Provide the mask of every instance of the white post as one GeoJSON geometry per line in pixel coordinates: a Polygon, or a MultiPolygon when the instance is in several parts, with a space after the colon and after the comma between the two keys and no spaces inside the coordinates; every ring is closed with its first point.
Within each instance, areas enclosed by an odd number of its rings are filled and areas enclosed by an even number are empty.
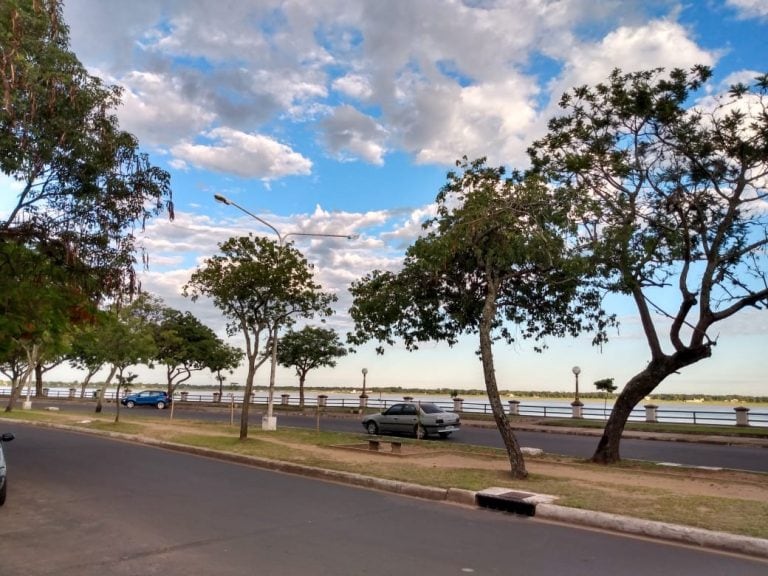
{"type": "Polygon", "coordinates": [[[744,427],[749,426],[749,418],[748,414],[749,412],[749,408],[740,406],[735,408],[734,409],[736,413],[736,425],[744,427]]]}
{"type": "Polygon", "coordinates": [[[644,406],[645,410],[645,418],[646,422],[651,423],[658,423],[657,413],[658,405],[649,404],[644,406]]]}
{"type": "Polygon", "coordinates": [[[521,401],[515,400],[509,400],[509,415],[512,416],[519,416],[520,414],[519,410],[520,402],[521,401]]]}

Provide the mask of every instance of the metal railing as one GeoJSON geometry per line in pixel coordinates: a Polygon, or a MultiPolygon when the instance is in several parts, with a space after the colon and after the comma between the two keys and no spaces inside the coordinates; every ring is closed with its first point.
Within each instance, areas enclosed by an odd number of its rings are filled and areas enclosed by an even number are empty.
{"type": "MultiPolygon", "coordinates": [[[[733,426],[737,425],[736,414],[733,409],[714,410],[672,409],[657,407],[656,412],[656,421],[660,423],[680,423],[733,426]]],[[[226,404],[234,402],[240,404],[243,400],[243,392],[225,392],[217,401],[218,393],[210,391],[185,391],[174,393],[174,402],[226,404]]],[[[520,402],[517,407],[518,415],[546,418],[572,418],[572,407],[568,405],[544,404],[531,404],[520,402]]],[[[306,394],[304,403],[305,407],[312,408],[321,405],[327,408],[357,410],[361,408],[361,399],[357,397],[333,396],[306,394]]],[[[44,390],[44,397],[79,399],[95,399],[97,391],[89,388],[82,397],[80,389],[51,388],[44,390]]],[[[486,401],[461,401],[461,413],[469,415],[477,414],[491,416],[492,412],[490,404],[486,401]]],[[[587,406],[582,407],[582,417],[589,420],[606,420],[610,415],[612,407],[587,406]]],[[[401,399],[367,397],[366,402],[368,409],[384,410],[393,404],[404,401],[401,399]]],[[[768,411],[760,411],[750,410],[749,415],[749,426],[768,427],[768,411]]],[[[276,406],[291,407],[299,407],[299,395],[287,395],[277,394],[274,400],[276,406]]],[[[448,411],[453,411],[456,407],[454,400],[416,399],[415,400],[429,401],[448,411]]],[[[646,411],[642,406],[633,410],[629,418],[631,422],[646,422],[646,411]]],[[[269,397],[253,394],[251,404],[267,404],[269,397]]],[[[104,395],[105,399],[114,401],[116,397],[116,389],[107,389],[104,395]]],[[[10,388],[0,388],[0,396],[9,396],[10,388]]],[[[127,395],[127,390],[121,390],[121,396],[127,395]]]]}

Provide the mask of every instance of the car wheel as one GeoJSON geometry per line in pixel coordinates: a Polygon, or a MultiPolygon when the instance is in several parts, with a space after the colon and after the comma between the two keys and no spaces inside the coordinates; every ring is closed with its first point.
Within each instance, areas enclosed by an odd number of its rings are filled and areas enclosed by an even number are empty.
{"type": "Polygon", "coordinates": [[[127,401],[125,405],[129,408],[133,408],[135,406],[135,402],[133,401],[127,401]]]}
{"type": "Polygon", "coordinates": [[[163,409],[165,408],[165,404],[163,401],[159,401],[156,405],[158,409],[162,410],[163,409]]]}
{"type": "Polygon", "coordinates": [[[438,434],[441,439],[445,439],[449,437],[450,436],[450,432],[443,432],[438,434]]]}
{"type": "Polygon", "coordinates": [[[0,506],[4,505],[5,501],[6,501],[7,489],[8,482],[7,478],[7,476],[3,485],[2,489],[0,489],[0,506]]]}
{"type": "Polygon", "coordinates": [[[425,427],[424,426],[420,424],[416,426],[415,431],[415,435],[417,439],[422,440],[420,439],[425,439],[428,437],[428,433],[425,427]]]}
{"type": "Polygon", "coordinates": [[[373,435],[377,435],[379,432],[379,428],[376,422],[374,421],[370,421],[366,423],[366,430],[368,434],[373,435]]]}

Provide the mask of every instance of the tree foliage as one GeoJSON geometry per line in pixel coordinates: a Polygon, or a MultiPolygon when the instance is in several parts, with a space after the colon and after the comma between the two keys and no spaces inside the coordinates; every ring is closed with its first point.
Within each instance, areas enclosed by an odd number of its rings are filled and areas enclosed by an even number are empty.
{"type": "MultiPolygon", "coordinates": [[[[155,343],[153,326],[150,320],[152,316],[152,298],[146,295],[140,295],[137,299],[124,306],[114,305],[109,312],[114,315],[113,319],[101,325],[100,334],[101,351],[106,362],[112,366],[117,376],[116,400],[120,397],[120,388],[134,377],[125,371],[132,366],[142,364],[150,364],[157,355],[157,348],[155,343]]],[[[119,422],[120,412],[120,402],[117,400],[115,422],[119,422]]]]}
{"type": "Polygon", "coordinates": [[[135,245],[133,231],[150,217],[166,209],[173,215],[168,173],[152,165],[146,155],[139,152],[135,137],[119,128],[114,111],[120,102],[120,88],[105,85],[97,78],[88,74],[69,47],[68,28],[62,19],[62,3],[58,0],[8,0],[0,4],[0,80],[2,84],[2,107],[0,111],[0,170],[17,181],[21,189],[15,205],[0,223],[0,242],[19,242],[29,246],[54,244],[64,255],[64,260],[71,275],[87,283],[84,290],[95,298],[134,289],[135,245]]]}
{"type": "Polygon", "coordinates": [[[347,355],[347,351],[335,330],[320,327],[304,326],[300,331],[289,331],[279,340],[278,351],[278,360],[281,365],[289,368],[294,367],[299,381],[300,408],[304,408],[304,386],[307,374],[311,370],[323,367],[335,367],[337,359],[347,355]]]}
{"type": "Polygon", "coordinates": [[[89,307],[89,303],[78,288],[72,286],[67,272],[53,256],[21,244],[0,241],[0,267],[5,272],[0,275],[0,364],[8,369],[12,375],[12,391],[6,411],[11,411],[21,389],[41,362],[55,360],[66,350],[70,340],[70,326],[74,323],[81,321],[81,316],[89,307]]]}
{"type": "MultiPolygon", "coordinates": [[[[250,236],[234,237],[219,245],[221,253],[208,259],[194,272],[183,293],[194,301],[201,297],[210,298],[227,319],[227,331],[230,336],[240,334],[244,337],[247,368],[245,398],[250,399],[256,370],[270,357],[262,352],[281,326],[289,326],[298,318],[310,318],[317,314],[329,316],[332,312],[330,305],[335,300],[335,296],[323,293],[313,278],[313,267],[291,244],[283,245],[266,238],[250,236]]],[[[240,439],[247,438],[249,401],[243,403],[241,418],[240,439]]]]}
{"type": "Polygon", "coordinates": [[[603,316],[600,306],[600,294],[585,281],[584,260],[573,255],[568,239],[571,232],[571,199],[568,195],[554,196],[540,180],[515,174],[506,178],[504,169],[486,166],[484,159],[469,162],[465,159],[457,163],[460,170],[448,174],[448,181],[437,197],[437,216],[425,224],[426,234],[409,247],[400,272],[374,271],[351,287],[354,303],[350,313],[355,322],[355,331],[349,340],[357,345],[371,339],[390,344],[401,338],[408,349],[415,350],[420,342],[435,340],[455,343],[461,334],[477,334],[485,384],[497,426],[505,442],[513,476],[523,477],[527,475],[521,451],[502,405],[496,381],[493,354],[493,342],[500,339],[510,343],[517,339],[533,338],[537,351],[546,346],[546,338],[578,334],[584,330],[595,330],[595,343],[603,342],[605,329],[613,319],[603,316]]]}
{"type": "Polygon", "coordinates": [[[209,327],[205,325],[189,312],[184,312],[163,306],[160,311],[160,321],[153,326],[155,344],[157,348],[156,362],[166,367],[167,392],[171,397],[177,387],[191,378],[193,372],[200,371],[211,367],[212,363],[217,360],[217,355],[224,344],[209,327]]]}
{"type": "Polygon", "coordinates": [[[536,170],[559,189],[588,200],[587,208],[581,215],[580,232],[583,245],[591,254],[607,289],[632,297],[639,314],[650,354],[650,361],[623,386],[593,460],[610,463],[618,460],[621,435],[632,408],[672,373],[710,356],[714,345],[713,326],[745,309],[763,307],[768,301],[766,179],[768,175],[768,75],[759,76],[751,86],[740,84],[722,96],[701,98],[693,107],[691,101],[712,73],[707,67],[698,66],[688,71],[676,69],[666,74],[660,69],[625,74],[616,69],[606,83],[575,88],[562,97],[563,114],[550,122],[548,134],[529,149],[536,170]]]}

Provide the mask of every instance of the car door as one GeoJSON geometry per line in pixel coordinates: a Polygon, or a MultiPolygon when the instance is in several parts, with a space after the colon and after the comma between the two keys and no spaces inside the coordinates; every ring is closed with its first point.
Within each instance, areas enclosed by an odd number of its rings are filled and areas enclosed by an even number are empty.
{"type": "Polygon", "coordinates": [[[395,433],[399,431],[399,422],[402,412],[403,404],[395,404],[382,413],[379,422],[379,428],[381,433],[395,433]]]}
{"type": "Polygon", "coordinates": [[[405,404],[403,407],[402,414],[398,422],[399,427],[398,431],[401,433],[413,433],[419,421],[418,412],[418,407],[414,404],[405,404]]]}

